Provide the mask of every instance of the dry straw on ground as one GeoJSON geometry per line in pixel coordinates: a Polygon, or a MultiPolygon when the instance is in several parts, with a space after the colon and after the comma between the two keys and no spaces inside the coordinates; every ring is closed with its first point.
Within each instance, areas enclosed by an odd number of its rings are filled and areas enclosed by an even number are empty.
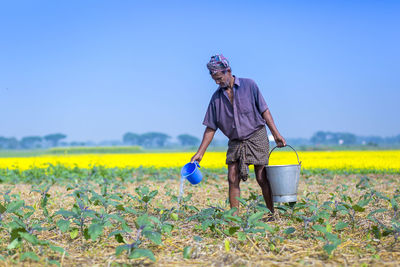
{"type": "MultiPolygon", "coordinates": [[[[142,266],[299,266],[307,265],[316,266],[356,266],[365,265],[396,266],[400,265],[400,242],[395,242],[393,234],[376,240],[368,231],[373,223],[366,217],[373,208],[388,208],[384,202],[378,201],[373,205],[369,205],[364,212],[355,214],[357,224],[354,228],[348,227],[339,233],[342,242],[330,257],[322,248],[323,242],[310,238],[304,238],[305,231],[303,223],[291,220],[281,211],[277,211],[274,222],[268,224],[280,227],[280,232],[289,227],[294,227],[296,231],[272,248],[270,244],[256,235],[247,237],[246,241],[240,241],[234,237],[220,237],[211,232],[197,229],[195,221],[188,221],[183,218],[173,222],[175,226],[170,235],[163,235],[163,244],[158,246],[146,242],[145,245],[153,251],[158,261],[154,263],[146,259],[139,260],[127,259],[125,255],[115,256],[115,248],[119,245],[114,238],[107,238],[108,232],[95,241],[83,241],[79,237],[72,240],[69,235],[61,232],[58,228],[40,233],[37,237],[50,241],[66,250],[68,255],[55,255],[63,266],[117,266],[123,263],[142,266]],[[185,247],[191,247],[191,259],[184,259],[182,253],[185,247]],[[200,236],[202,240],[196,241],[193,236],[200,236]],[[229,241],[229,251],[225,246],[229,241]]],[[[301,178],[298,192],[299,199],[316,198],[321,204],[337,192],[341,185],[348,185],[347,193],[355,201],[364,192],[356,187],[362,175],[315,175],[301,178]]],[[[197,186],[185,185],[185,194],[193,193],[191,204],[200,209],[218,205],[227,208],[227,184],[225,176],[221,175],[218,179],[208,179],[197,186]]],[[[134,190],[137,186],[145,184],[152,189],[157,189],[158,193],[153,202],[149,213],[155,212],[154,208],[159,207],[170,208],[176,205],[166,193],[171,192],[178,195],[179,179],[160,182],[149,180],[127,184],[124,193],[136,194],[134,190]]],[[[368,175],[375,190],[390,196],[400,187],[400,175],[368,175]]],[[[50,213],[61,208],[70,208],[74,200],[69,195],[64,186],[54,185],[50,190],[49,209],[50,213]]],[[[31,192],[31,186],[25,184],[9,185],[1,184],[0,192],[4,192],[7,188],[12,188],[12,193],[18,193],[30,205],[38,207],[40,197],[38,193],[31,192]]],[[[41,266],[43,262],[36,263],[31,261],[18,263],[18,252],[15,256],[0,262],[0,266],[13,266],[17,264],[25,266],[41,266]]],[[[259,188],[254,178],[241,184],[242,197],[246,198],[250,191],[260,193],[259,188]]],[[[389,224],[389,217],[383,213],[379,219],[389,224]]],[[[7,242],[1,243],[0,251],[6,251],[7,242]]],[[[134,230],[134,217],[127,219],[134,230]]],[[[5,241],[9,238],[1,233],[0,240],[5,241]]],[[[38,249],[32,246],[33,251],[38,249]]],[[[39,212],[37,216],[43,216],[39,212]]]]}

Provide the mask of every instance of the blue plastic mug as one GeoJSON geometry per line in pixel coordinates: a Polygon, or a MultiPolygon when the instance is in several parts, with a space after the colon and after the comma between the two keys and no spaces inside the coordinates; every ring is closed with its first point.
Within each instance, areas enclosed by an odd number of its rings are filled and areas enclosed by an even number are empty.
{"type": "Polygon", "coordinates": [[[187,178],[188,181],[192,184],[199,184],[202,179],[202,175],[199,169],[200,167],[200,166],[196,160],[194,163],[189,163],[185,164],[181,170],[181,176],[187,178]]]}

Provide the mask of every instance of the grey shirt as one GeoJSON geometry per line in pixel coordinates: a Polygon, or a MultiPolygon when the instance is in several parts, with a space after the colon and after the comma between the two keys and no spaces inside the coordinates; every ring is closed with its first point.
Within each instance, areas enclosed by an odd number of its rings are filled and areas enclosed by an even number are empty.
{"type": "Polygon", "coordinates": [[[203,122],[204,125],[215,130],[219,129],[231,140],[244,140],[250,137],[252,134],[266,123],[261,114],[268,109],[268,107],[258,87],[254,81],[250,79],[233,77],[235,78],[233,89],[234,96],[233,105],[230,101],[227,93],[224,88],[218,87],[211,99],[203,122]]]}

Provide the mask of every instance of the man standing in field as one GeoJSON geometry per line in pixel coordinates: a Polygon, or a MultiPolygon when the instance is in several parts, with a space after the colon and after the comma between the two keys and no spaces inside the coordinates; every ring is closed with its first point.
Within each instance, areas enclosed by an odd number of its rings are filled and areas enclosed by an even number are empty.
{"type": "Polygon", "coordinates": [[[207,67],[212,78],[219,86],[213,95],[209,104],[203,123],[206,127],[202,141],[196,154],[191,158],[191,162],[197,161],[200,162],[207,148],[211,142],[217,129],[220,129],[229,139],[226,163],[228,167],[229,199],[231,208],[235,208],[239,209],[239,202],[236,197],[240,197],[240,180],[246,181],[248,177],[248,165],[253,164],[257,181],[261,188],[266,205],[273,214],[274,210],[272,195],[269,183],[267,179],[265,165],[268,165],[269,143],[265,125],[266,123],[271,132],[278,147],[286,146],[286,142],[277,129],[267,105],[255,82],[251,79],[241,78],[232,75],[228,60],[221,54],[211,57],[207,67]]]}

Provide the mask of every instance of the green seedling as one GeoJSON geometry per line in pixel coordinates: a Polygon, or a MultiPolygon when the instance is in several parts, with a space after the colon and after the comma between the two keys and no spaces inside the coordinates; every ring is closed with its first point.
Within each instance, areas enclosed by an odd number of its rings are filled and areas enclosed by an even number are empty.
{"type": "Polygon", "coordinates": [[[142,244],[143,239],[145,238],[149,240],[156,245],[161,245],[162,242],[161,233],[157,231],[155,225],[160,222],[157,218],[150,216],[146,215],[142,215],[136,219],[135,224],[137,231],[135,239],[130,233],[131,229],[128,227],[126,225],[124,230],[114,231],[108,236],[114,236],[118,242],[123,243],[123,245],[121,245],[116,248],[116,256],[118,256],[125,251],[127,252],[129,258],[135,259],[144,257],[154,261],[156,260],[154,254],[151,250],[138,247],[142,244]],[[123,235],[127,235],[134,242],[126,242],[123,235]]]}

